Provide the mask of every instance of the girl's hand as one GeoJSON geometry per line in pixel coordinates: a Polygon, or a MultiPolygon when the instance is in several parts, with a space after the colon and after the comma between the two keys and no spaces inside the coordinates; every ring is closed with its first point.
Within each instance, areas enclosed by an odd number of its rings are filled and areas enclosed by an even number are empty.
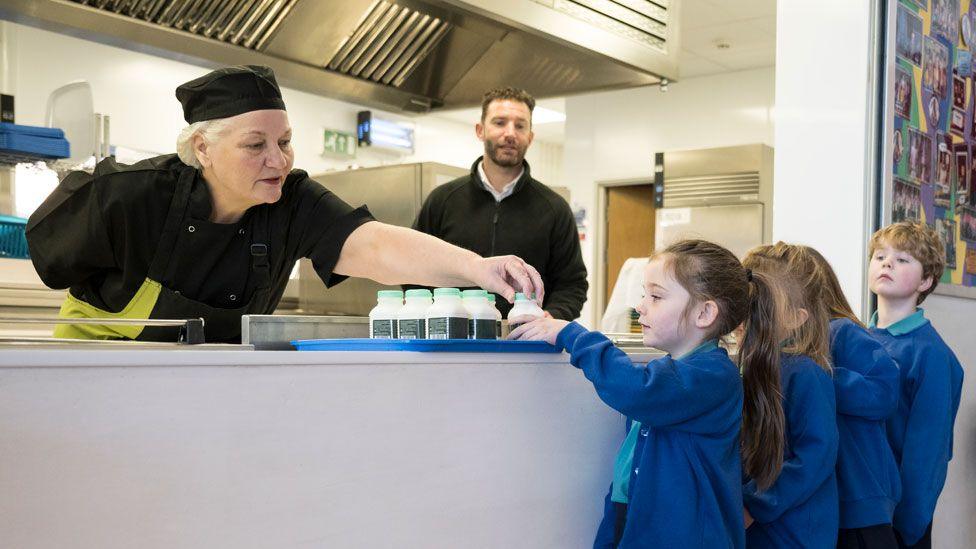
{"type": "Polygon", "coordinates": [[[531,340],[544,341],[555,346],[556,339],[561,330],[567,326],[568,322],[564,320],[558,320],[550,318],[538,318],[522,325],[518,327],[509,334],[508,339],[513,340],[531,340]]]}
{"type": "Polygon", "coordinates": [[[743,508],[744,518],[744,524],[746,529],[747,529],[754,523],[754,519],[746,508],[743,508]]]}

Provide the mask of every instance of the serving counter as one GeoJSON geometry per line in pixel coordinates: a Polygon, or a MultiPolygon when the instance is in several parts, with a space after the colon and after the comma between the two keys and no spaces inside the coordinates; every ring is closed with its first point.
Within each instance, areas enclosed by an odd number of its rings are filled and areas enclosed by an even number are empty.
{"type": "Polygon", "coordinates": [[[233,347],[204,350],[53,349],[12,346],[0,349],[0,527],[6,547],[160,548],[181,547],[508,547],[557,548],[588,547],[599,521],[615,454],[624,434],[624,418],[604,405],[565,354],[519,354],[248,351],[233,347]]]}

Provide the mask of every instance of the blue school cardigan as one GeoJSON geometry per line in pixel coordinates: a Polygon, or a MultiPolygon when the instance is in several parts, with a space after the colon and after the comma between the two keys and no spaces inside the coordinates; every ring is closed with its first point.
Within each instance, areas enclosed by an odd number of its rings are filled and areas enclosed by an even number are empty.
{"type": "Polygon", "coordinates": [[[836,547],[839,518],[837,484],[835,470],[838,441],[834,388],[831,376],[809,357],[784,353],[781,357],[781,382],[786,423],[786,446],[782,470],[772,486],[760,492],[754,480],[747,478],[743,488],[745,505],[755,521],[746,532],[747,547],[766,548],[800,547],[816,549],[836,547]]]}
{"type": "MultiPolygon", "coordinates": [[[[739,371],[724,350],[719,348],[693,354],[677,360],[667,356],[651,362],[646,367],[636,366],[601,333],[588,331],[577,323],[571,323],[558,334],[557,346],[570,352],[572,362],[593,384],[599,396],[605,403],[646,428],[646,436],[641,436],[639,456],[635,448],[633,475],[630,482],[626,524],[619,547],[679,547],[683,549],[723,547],[744,548],[739,437],[743,394],[739,371]]],[[[609,494],[605,502],[611,507],[609,494]]]]}
{"type": "Polygon", "coordinates": [[[897,365],[884,348],[866,329],[847,318],[837,318],[830,322],[830,346],[833,362],[833,376],[837,407],[837,424],[840,437],[836,470],[837,474],[840,509],[840,529],[860,528],[891,523],[894,510],[901,493],[901,483],[896,462],[887,440],[885,422],[896,410],[898,401],[899,373],[897,365]]]}
{"type": "Polygon", "coordinates": [[[960,402],[964,374],[959,361],[924,315],[923,309],[918,309],[915,313],[884,329],[876,328],[877,313],[871,319],[871,332],[883,345],[898,365],[901,383],[897,411],[886,422],[888,440],[899,467],[902,486],[902,497],[895,509],[893,525],[907,544],[914,544],[923,536],[933,517],[937,500],[944,486],[949,462],[952,456],[953,426],[960,402]]]}

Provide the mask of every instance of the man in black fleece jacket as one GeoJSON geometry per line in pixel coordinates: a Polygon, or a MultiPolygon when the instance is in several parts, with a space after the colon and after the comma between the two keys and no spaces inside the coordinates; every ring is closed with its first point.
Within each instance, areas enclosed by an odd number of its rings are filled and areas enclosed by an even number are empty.
{"type": "MultiPolygon", "coordinates": [[[[436,188],[425,201],[413,228],[487,257],[510,254],[520,257],[539,271],[545,286],[543,309],[555,318],[569,320],[577,318],[586,299],[588,285],[575,222],[571,209],[563,198],[532,177],[524,155],[532,140],[531,113],[536,101],[523,90],[505,88],[491,90],[484,95],[481,123],[476,124],[476,135],[484,143],[485,155],[474,162],[471,173],[436,188]]],[[[511,305],[499,298],[496,305],[506,317],[511,305]]]]}

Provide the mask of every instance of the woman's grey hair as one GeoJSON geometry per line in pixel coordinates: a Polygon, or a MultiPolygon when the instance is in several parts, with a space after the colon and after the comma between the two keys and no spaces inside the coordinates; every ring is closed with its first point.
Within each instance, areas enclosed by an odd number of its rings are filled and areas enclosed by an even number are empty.
{"type": "Polygon", "coordinates": [[[202,170],[202,166],[196,156],[193,146],[193,136],[199,133],[208,145],[215,143],[221,136],[228,124],[228,118],[202,121],[193,123],[183,129],[180,133],[177,139],[176,149],[178,156],[182,162],[190,166],[202,170]]]}

